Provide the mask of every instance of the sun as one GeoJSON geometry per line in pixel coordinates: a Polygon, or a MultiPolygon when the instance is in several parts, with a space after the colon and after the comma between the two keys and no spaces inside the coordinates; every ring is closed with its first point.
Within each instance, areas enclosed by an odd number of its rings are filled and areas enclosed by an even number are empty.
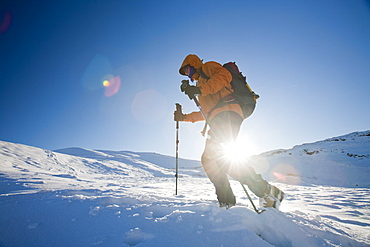
{"type": "Polygon", "coordinates": [[[247,160],[251,155],[251,150],[249,146],[248,142],[241,139],[238,139],[237,141],[229,143],[222,143],[221,146],[223,154],[223,156],[227,161],[234,162],[238,162],[247,161],[247,160]]]}

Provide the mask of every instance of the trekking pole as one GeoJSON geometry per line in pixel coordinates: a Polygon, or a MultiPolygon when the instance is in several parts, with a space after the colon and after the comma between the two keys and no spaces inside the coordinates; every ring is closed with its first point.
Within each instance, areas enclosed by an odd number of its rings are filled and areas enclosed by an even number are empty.
{"type": "MultiPolygon", "coordinates": [[[[192,97],[189,96],[190,99],[193,99],[196,105],[200,111],[206,123],[206,125],[210,126],[208,119],[208,118],[204,112],[199,102],[195,96],[194,94],[192,97]]],[[[184,80],[183,79],[181,88],[185,89],[186,87],[190,86],[189,81],[190,80],[184,80]]],[[[217,138],[214,134],[213,130],[210,128],[210,130],[215,138],[217,139],[217,138]]],[[[202,135],[205,136],[205,128],[202,132],[202,135]]]]}
{"type": "MultiPolygon", "coordinates": [[[[210,128],[210,130],[216,140],[221,144],[215,135],[215,134],[209,124],[209,123],[208,119],[201,106],[199,102],[195,96],[192,96],[191,99],[193,99],[196,105],[199,109],[206,122],[206,123],[210,128]]],[[[261,213],[266,210],[258,210],[255,205],[253,201],[243,183],[239,181],[243,189],[252,205],[256,213],[260,214],[261,213]]],[[[185,87],[190,86],[188,80],[183,80],[182,83],[183,83],[182,88],[187,88],[185,87]]]]}
{"type": "MultiPolygon", "coordinates": [[[[175,195],[177,195],[178,185],[178,163],[179,145],[179,134],[178,136],[179,130],[179,121],[176,121],[176,175],[175,173],[176,180],[176,184],[175,195]]],[[[182,106],[178,103],[176,103],[176,112],[182,112],[182,106]]]]}
{"type": "Polygon", "coordinates": [[[249,194],[243,183],[239,181],[245,192],[253,207],[256,213],[260,214],[261,213],[265,211],[266,210],[258,210],[255,205],[253,201],[252,200],[252,199],[249,194]]]}

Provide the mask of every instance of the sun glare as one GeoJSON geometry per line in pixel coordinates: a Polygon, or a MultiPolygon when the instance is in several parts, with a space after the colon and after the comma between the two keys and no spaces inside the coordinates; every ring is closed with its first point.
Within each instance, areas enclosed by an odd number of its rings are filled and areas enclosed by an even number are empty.
{"type": "Polygon", "coordinates": [[[249,158],[250,154],[250,150],[248,150],[248,144],[244,141],[237,140],[237,141],[232,143],[228,143],[222,144],[222,149],[225,160],[226,159],[229,161],[236,162],[245,161],[249,158]]]}

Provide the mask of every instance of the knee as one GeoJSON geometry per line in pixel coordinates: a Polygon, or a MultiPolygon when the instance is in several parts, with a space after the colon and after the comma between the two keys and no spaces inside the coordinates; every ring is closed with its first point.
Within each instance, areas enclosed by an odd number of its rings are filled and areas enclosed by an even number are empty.
{"type": "Polygon", "coordinates": [[[207,175],[213,183],[213,181],[217,176],[217,165],[212,162],[212,158],[211,160],[206,154],[203,154],[201,158],[201,161],[203,168],[207,175]]]}

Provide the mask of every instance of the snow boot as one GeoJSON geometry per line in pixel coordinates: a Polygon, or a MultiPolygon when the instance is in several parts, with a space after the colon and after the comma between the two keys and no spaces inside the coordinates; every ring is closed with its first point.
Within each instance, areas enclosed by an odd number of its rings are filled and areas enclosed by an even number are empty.
{"type": "Polygon", "coordinates": [[[236,205],[235,203],[220,203],[219,207],[221,208],[225,207],[226,209],[226,210],[236,205]]]}
{"type": "Polygon", "coordinates": [[[281,202],[284,198],[284,192],[272,185],[269,185],[268,188],[267,192],[263,195],[265,196],[259,198],[259,204],[260,208],[264,208],[271,207],[278,209],[279,209],[281,202]]]}

